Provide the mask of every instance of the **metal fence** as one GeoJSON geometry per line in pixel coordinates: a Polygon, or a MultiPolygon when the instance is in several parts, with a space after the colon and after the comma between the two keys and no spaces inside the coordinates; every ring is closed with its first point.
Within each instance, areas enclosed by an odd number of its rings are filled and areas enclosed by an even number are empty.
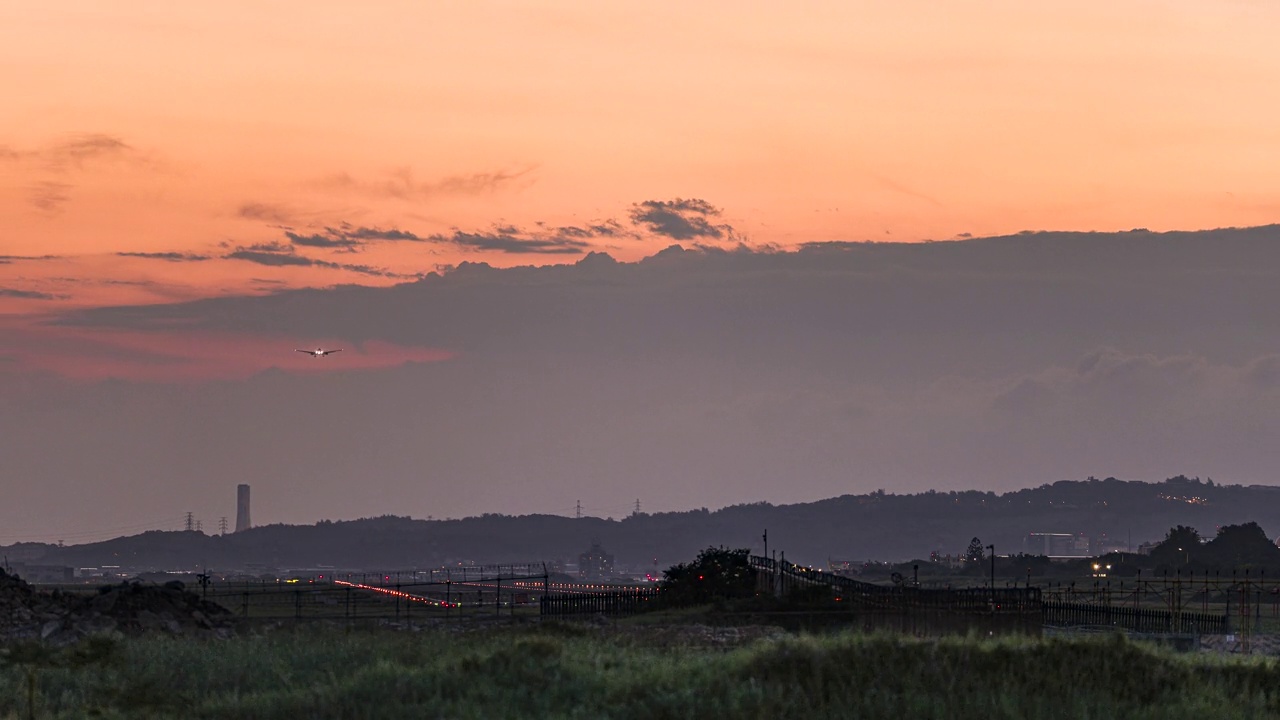
{"type": "Polygon", "coordinates": [[[757,589],[781,596],[803,587],[823,586],[831,588],[834,596],[849,607],[870,611],[879,610],[883,611],[936,610],[966,613],[1033,614],[1041,612],[1041,589],[1036,587],[923,588],[908,584],[879,585],[770,558],[751,556],[750,564],[757,574],[757,589]]]}
{"type": "Polygon", "coordinates": [[[1137,608],[1123,606],[1051,601],[1043,602],[1043,622],[1047,625],[1067,627],[1076,626],[1107,626],[1142,633],[1226,634],[1229,628],[1228,615],[1191,612],[1171,612],[1167,610],[1152,608],[1137,608]]]}
{"type": "MultiPolygon", "coordinates": [[[[1141,580],[1101,580],[1088,584],[1053,583],[1040,587],[921,588],[910,584],[880,585],[754,555],[748,560],[756,575],[757,592],[783,597],[797,590],[827,588],[840,610],[829,615],[862,618],[850,622],[915,631],[954,625],[964,618],[1004,616],[1019,627],[1043,624],[1061,627],[1113,627],[1143,633],[1251,634],[1280,624],[1280,583],[1264,583],[1261,577],[1182,576],[1141,580]]],[[[302,621],[313,620],[420,622],[519,615],[559,618],[594,615],[629,615],[664,605],[659,588],[576,583],[552,583],[543,563],[529,563],[327,575],[274,581],[217,581],[191,589],[246,620],[302,621]]]]}
{"type": "Polygon", "coordinates": [[[608,592],[588,593],[569,595],[543,596],[540,601],[540,615],[548,617],[562,617],[586,614],[597,615],[629,615],[647,610],[655,606],[660,593],[657,588],[635,588],[608,592]]]}
{"type": "Polygon", "coordinates": [[[338,620],[349,621],[379,620],[408,622],[537,612],[538,600],[548,592],[549,576],[540,563],[535,565],[469,566],[457,568],[322,575],[269,582],[227,580],[211,582],[191,590],[227,609],[238,617],[250,620],[338,620]]]}

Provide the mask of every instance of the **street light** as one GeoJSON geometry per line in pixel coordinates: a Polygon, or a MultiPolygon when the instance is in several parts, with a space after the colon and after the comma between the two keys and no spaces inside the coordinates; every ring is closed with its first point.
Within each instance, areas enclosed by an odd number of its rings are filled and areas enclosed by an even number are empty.
{"type": "Polygon", "coordinates": [[[991,602],[992,612],[994,613],[996,607],[995,588],[994,582],[995,574],[995,558],[994,545],[990,544],[986,546],[989,551],[990,549],[991,573],[991,602]]]}

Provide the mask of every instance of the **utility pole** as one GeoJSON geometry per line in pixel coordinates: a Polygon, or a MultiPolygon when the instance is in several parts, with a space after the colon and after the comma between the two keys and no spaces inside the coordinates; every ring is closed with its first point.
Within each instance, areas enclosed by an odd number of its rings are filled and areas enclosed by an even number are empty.
{"type": "Polygon", "coordinates": [[[221,535],[227,534],[228,524],[227,517],[224,516],[220,518],[219,525],[219,530],[221,535]]]}
{"type": "Polygon", "coordinates": [[[764,558],[769,559],[768,546],[768,538],[767,527],[763,533],[764,550],[763,554],[764,558]]]}
{"type": "Polygon", "coordinates": [[[994,545],[992,543],[986,547],[990,550],[991,584],[991,605],[992,611],[994,614],[996,606],[995,577],[995,558],[994,545]]]}
{"type": "Polygon", "coordinates": [[[193,515],[189,510],[186,514],[185,529],[188,533],[194,530],[193,515]]]}

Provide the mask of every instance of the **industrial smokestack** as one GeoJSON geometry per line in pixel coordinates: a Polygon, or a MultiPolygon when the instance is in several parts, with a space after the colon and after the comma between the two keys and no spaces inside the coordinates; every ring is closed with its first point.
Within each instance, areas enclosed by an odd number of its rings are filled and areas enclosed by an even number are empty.
{"type": "Polygon", "coordinates": [[[240,532],[251,528],[250,509],[250,486],[247,484],[240,484],[237,488],[237,511],[235,532],[240,532]]]}

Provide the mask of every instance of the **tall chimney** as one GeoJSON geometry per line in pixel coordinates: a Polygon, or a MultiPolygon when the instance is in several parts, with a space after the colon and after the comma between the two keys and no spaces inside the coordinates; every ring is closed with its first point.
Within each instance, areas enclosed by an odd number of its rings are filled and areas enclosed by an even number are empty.
{"type": "Polygon", "coordinates": [[[247,484],[239,484],[237,488],[237,511],[235,532],[240,532],[251,528],[250,509],[250,486],[247,484]]]}

